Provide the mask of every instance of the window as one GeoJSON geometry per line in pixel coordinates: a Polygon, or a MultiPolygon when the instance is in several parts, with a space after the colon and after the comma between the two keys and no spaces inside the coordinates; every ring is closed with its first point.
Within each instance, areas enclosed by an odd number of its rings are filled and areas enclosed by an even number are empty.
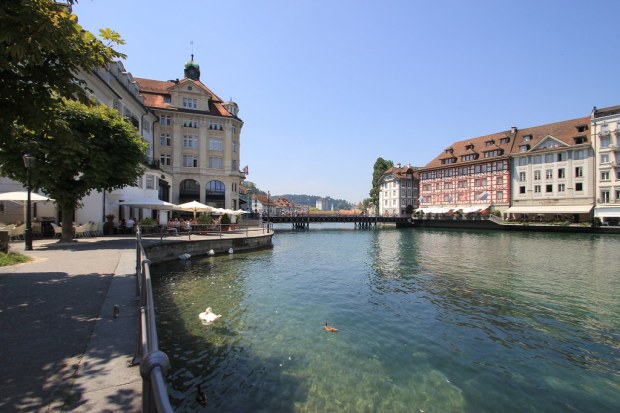
{"type": "Polygon", "coordinates": [[[601,154],[600,157],[600,163],[605,164],[605,163],[609,163],[609,154],[601,154]]]}
{"type": "Polygon", "coordinates": [[[578,151],[574,151],[574,159],[577,160],[585,159],[585,154],[583,150],[576,150],[578,151]]]}
{"type": "Polygon", "coordinates": [[[444,182],[444,189],[452,189],[453,187],[453,183],[451,182],[444,182]]]}
{"type": "Polygon", "coordinates": [[[616,179],[620,180],[620,170],[617,171],[616,179]]]}
{"type": "Polygon", "coordinates": [[[477,154],[467,154],[469,155],[465,155],[461,156],[461,160],[464,161],[468,161],[477,159],[477,154]]]}
{"type": "Polygon", "coordinates": [[[601,172],[600,176],[602,181],[606,181],[610,180],[610,172],[608,171],[601,171],[601,172]]]}
{"type": "Polygon", "coordinates": [[[521,166],[526,166],[528,163],[527,157],[522,157],[518,159],[518,165],[521,166]]]}
{"type": "Polygon", "coordinates": [[[502,155],[503,150],[497,149],[499,150],[496,150],[484,152],[484,156],[485,158],[498,156],[502,155]]]}
{"type": "Polygon", "coordinates": [[[219,157],[209,157],[209,168],[218,169],[223,169],[223,158],[219,157]]]}
{"type": "Polygon", "coordinates": [[[526,180],[526,172],[519,172],[519,181],[521,182],[525,182],[526,180]]]}
{"type": "Polygon", "coordinates": [[[456,158],[448,158],[444,159],[441,159],[441,164],[451,164],[456,162],[456,158]]]}
{"type": "Polygon", "coordinates": [[[506,144],[509,143],[510,139],[509,137],[504,137],[500,139],[500,143],[502,144],[506,144]]]}
{"type": "Polygon", "coordinates": [[[600,141],[601,143],[601,148],[607,148],[610,146],[611,142],[611,140],[609,136],[605,137],[601,137],[600,141]]]}
{"type": "Polygon", "coordinates": [[[238,165],[236,160],[234,159],[232,159],[231,162],[231,169],[236,170],[238,169],[238,165]]]}
{"type": "Polygon", "coordinates": [[[562,152],[561,153],[557,153],[557,160],[558,162],[565,161],[566,159],[566,154],[562,152]]]}
{"type": "Polygon", "coordinates": [[[546,172],[546,179],[553,179],[553,170],[551,169],[547,169],[546,172]]]}
{"type": "Polygon", "coordinates": [[[503,191],[497,191],[496,194],[496,199],[499,201],[504,199],[504,195],[503,191]]]}
{"type": "Polygon", "coordinates": [[[564,168],[560,168],[557,170],[558,176],[559,179],[564,179],[565,177],[565,170],[564,168]]]}
{"type": "Polygon", "coordinates": [[[164,103],[169,103],[167,104],[171,103],[171,96],[169,95],[165,95],[163,99],[164,99],[164,103]]]}
{"type": "Polygon", "coordinates": [[[154,178],[156,178],[152,175],[148,174],[147,176],[146,174],[146,189],[155,189],[154,178]]]}
{"type": "Polygon", "coordinates": [[[193,168],[198,166],[197,156],[193,155],[183,155],[183,166],[186,167],[191,167],[193,168]]]}
{"type": "Polygon", "coordinates": [[[460,188],[467,188],[467,181],[463,180],[457,182],[457,187],[460,188]]]}
{"type": "Polygon", "coordinates": [[[541,186],[539,185],[535,185],[534,188],[534,192],[536,193],[540,193],[541,191],[541,186]]]}
{"type": "Polygon", "coordinates": [[[526,152],[530,149],[530,145],[520,145],[519,148],[519,152],[524,153],[522,152],[526,152]]]}
{"type": "Polygon", "coordinates": [[[542,162],[542,155],[536,155],[534,156],[533,157],[533,163],[536,164],[541,164],[542,162]]]}
{"type": "Polygon", "coordinates": [[[211,121],[209,121],[209,129],[212,130],[218,130],[222,131],[223,129],[223,124],[219,122],[211,121]]]}
{"type": "Polygon", "coordinates": [[[532,135],[524,135],[522,140],[523,142],[527,142],[531,140],[532,139],[532,135]]]}
{"type": "Polygon", "coordinates": [[[540,170],[536,170],[535,172],[534,170],[534,180],[540,180],[541,178],[541,172],[540,170]]]}
{"type": "Polygon", "coordinates": [[[553,185],[549,184],[547,184],[546,187],[546,192],[549,193],[553,192],[553,185]]]}
{"type": "Polygon", "coordinates": [[[585,132],[587,129],[587,125],[581,125],[576,127],[578,132],[585,132]]]}
{"type": "Polygon", "coordinates": [[[160,125],[164,125],[167,126],[171,125],[171,116],[169,115],[162,115],[160,118],[160,125]]]}
{"type": "Polygon", "coordinates": [[[237,146],[238,148],[237,142],[233,141],[232,142],[232,151],[233,153],[237,153],[237,146]]]}
{"type": "Polygon", "coordinates": [[[546,154],[545,157],[545,162],[548,163],[554,162],[554,154],[546,154]]]}
{"type": "Polygon", "coordinates": [[[558,184],[558,192],[565,192],[565,184],[558,184]]]}
{"type": "Polygon", "coordinates": [[[219,138],[209,138],[209,150],[212,151],[220,151],[220,152],[224,150],[223,139],[219,138]]]}
{"type": "Polygon", "coordinates": [[[580,167],[575,167],[575,177],[583,177],[583,167],[579,166],[580,167]]]}
{"type": "Polygon", "coordinates": [[[608,190],[602,190],[601,193],[601,202],[604,203],[609,203],[610,201],[610,191],[608,190]]]}
{"type": "Polygon", "coordinates": [[[182,106],[185,108],[191,108],[196,109],[197,107],[197,99],[189,98],[183,98],[182,101],[182,106]]]}
{"type": "Polygon", "coordinates": [[[580,192],[583,191],[583,183],[576,183],[575,186],[575,190],[576,192],[580,192]]]}
{"type": "Polygon", "coordinates": [[[160,136],[160,145],[163,146],[171,146],[171,138],[169,133],[162,133],[160,136]]]}
{"type": "Polygon", "coordinates": [[[575,137],[574,140],[575,144],[582,144],[587,142],[587,138],[584,136],[577,136],[579,137],[575,137]]]}
{"type": "Polygon", "coordinates": [[[163,165],[170,166],[171,164],[171,157],[172,156],[163,154],[161,155],[160,156],[160,164],[163,165]]]}
{"type": "Polygon", "coordinates": [[[519,188],[519,192],[520,194],[524,194],[526,193],[526,189],[525,186],[520,186],[519,188]]]}
{"type": "Polygon", "coordinates": [[[197,149],[198,147],[198,140],[197,136],[189,135],[184,135],[183,140],[183,146],[184,148],[197,149]]]}
{"type": "Polygon", "coordinates": [[[197,120],[189,119],[184,119],[183,123],[183,127],[194,128],[198,128],[198,122],[197,120]]]}
{"type": "Polygon", "coordinates": [[[495,141],[491,139],[491,140],[486,141],[485,144],[486,147],[493,146],[495,143],[495,141]]]}
{"type": "Polygon", "coordinates": [[[496,185],[499,186],[503,185],[503,177],[496,177],[496,185]]]}
{"type": "Polygon", "coordinates": [[[615,199],[616,201],[620,200],[620,189],[619,189],[615,191],[615,199]]]}

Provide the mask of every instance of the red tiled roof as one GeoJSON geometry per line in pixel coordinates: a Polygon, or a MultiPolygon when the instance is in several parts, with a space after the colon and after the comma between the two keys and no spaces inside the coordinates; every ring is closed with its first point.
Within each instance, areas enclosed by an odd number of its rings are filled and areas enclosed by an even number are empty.
{"type": "Polygon", "coordinates": [[[591,145],[590,134],[590,126],[591,116],[579,118],[540,126],[523,129],[518,131],[512,153],[514,155],[519,153],[519,146],[526,144],[530,145],[530,151],[537,151],[536,147],[545,137],[550,136],[564,143],[568,146],[576,146],[575,137],[585,137],[586,141],[584,145],[591,145]],[[578,131],[577,127],[586,127],[582,133],[578,131]],[[526,136],[531,136],[530,140],[524,142],[523,138],[526,136]]]}

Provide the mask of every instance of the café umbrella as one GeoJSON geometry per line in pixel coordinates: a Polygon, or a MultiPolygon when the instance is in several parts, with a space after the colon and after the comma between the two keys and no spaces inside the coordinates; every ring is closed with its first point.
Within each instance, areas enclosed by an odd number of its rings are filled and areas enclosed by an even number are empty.
{"type": "Polygon", "coordinates": [[[178,206],[174,209],[185,211],[192,211],[194,215],[194,220],[196,217],[196,213],[199,212],[209,212],[213,211],[214,208],[210,206],[206,205],[194,200],[194,201],[189,202],[182,204],[176,205],[178,206]]]}

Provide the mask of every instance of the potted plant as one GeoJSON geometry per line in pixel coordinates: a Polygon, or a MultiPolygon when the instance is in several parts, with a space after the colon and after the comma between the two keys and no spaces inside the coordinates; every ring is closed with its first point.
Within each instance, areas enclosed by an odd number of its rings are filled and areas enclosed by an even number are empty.
{"type": "Polygon", "coordinates": [[[152,218],[148,217],[139,221],[138,225],[139,225],[143,233],[150,233],[157,232],[158,228],[157,227],[157,221],[152,218]]]}
{"type": "Polygon", "coordinates": [[[229,214],[225,214],[223,215],[222,216],[220,222],[222,229],[222,231],[228,231],[230,228],[231,221],[229,216],[227,215],[229,214]]]}

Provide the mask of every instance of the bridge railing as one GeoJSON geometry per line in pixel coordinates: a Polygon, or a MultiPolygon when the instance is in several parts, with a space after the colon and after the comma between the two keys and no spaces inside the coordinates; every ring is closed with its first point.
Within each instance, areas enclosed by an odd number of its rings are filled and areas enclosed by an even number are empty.
{"type": "Polygon", "coordinates": [[[140,319],[139,339],[137,347],[136,361],[140,363],[140,373],[143,381],[142,390],[142,412],[149,413],[173,413],[166,386],[165,378],[170,365],[168,356],[158,348],[158,339],[156,327],[155,312],[150,271],[150,262],[146,256],[141,239],[141,230],[138,226],[136,234],[136,269],[137,289],[140,299],[140,319]]]}

